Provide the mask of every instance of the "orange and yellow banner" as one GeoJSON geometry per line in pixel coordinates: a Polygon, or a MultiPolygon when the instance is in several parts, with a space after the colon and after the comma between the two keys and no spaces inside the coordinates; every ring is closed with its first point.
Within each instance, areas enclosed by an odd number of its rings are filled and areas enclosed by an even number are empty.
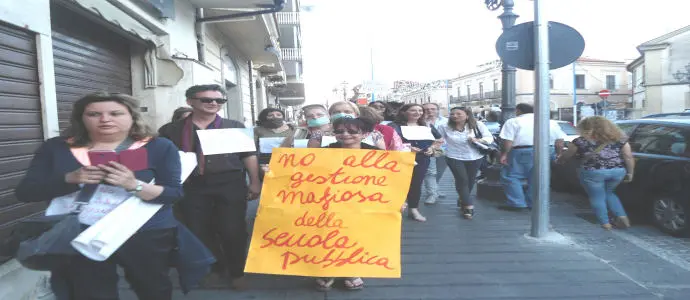
{"type": "Polygon", "coordinates": [[[255,273],[310,276],[319,277],[368,277],[399,278],[401,274],[400,250],[401,234],[401,208],[405,201],[411,179],[415,156],[410,152],[340,149],[303,149],[275,148],[265,178],[245,271],[255,273]]]}

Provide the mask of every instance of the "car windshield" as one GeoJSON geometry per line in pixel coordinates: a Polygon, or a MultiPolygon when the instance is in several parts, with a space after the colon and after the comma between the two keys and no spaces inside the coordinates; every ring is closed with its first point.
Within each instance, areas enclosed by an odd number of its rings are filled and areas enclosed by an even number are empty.
{"type": "Polygon", "coordinates": [[[577,130],[574,126],[569,123],[562,122],[558,122],[559,125],[566,135],[578,135],[577,130]]]}

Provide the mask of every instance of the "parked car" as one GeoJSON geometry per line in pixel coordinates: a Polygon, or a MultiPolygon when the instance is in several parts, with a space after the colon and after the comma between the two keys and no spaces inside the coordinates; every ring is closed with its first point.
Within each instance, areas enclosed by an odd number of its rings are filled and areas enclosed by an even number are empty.
{"type": "MultiPolygon", "coordinates": [[[[617,193],[628,210],[643,212],[661,230],[674,236],[690,236],[690,166],[690,117],[676,116],[663,117],[621,121],[615,122],[625,133],[628,137],[636,163],[633,182],[619,185],[617,193]]],[[[571,160],[563,165],[553,165],[552,172],[552,188],[557,189],[583,193],[576,171],[580,162],[575,160],[571,160]]]]}
{"type": "Polygon", "coordinates": [[[559,121],[556,121],[562,130],[563,130],[567,137],[565,138],[565,142],[568,143],[575,139],[575,138],[579,137],[576,127],[574,126],[569,122],[565,121],[559,121]]]}

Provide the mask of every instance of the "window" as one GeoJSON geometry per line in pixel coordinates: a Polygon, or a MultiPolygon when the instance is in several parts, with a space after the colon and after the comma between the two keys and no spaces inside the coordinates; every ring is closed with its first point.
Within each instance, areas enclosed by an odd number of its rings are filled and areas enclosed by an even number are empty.
{"type": "Polygon", "coordinates": [[[576,84],[576,88],[579,89],[585,89],[585,75],[576,75],[575,78],[576,84]]]}
{"type": "Polygon", "coordinates": [[[607,75],[606,78],[606,89],[611,90],[616,90],[616,76],[614,75],[607,75]]]}
{"type": "Polygon", "coordinates": [[[626,136],[630,137],[633,132],[635,128],[636,124],[630,123],[619,123],[618,126],[623,132],[626,136]]]}
{"type": "Polygon", "coordinates": [[[645,124],[638,127],[629,141],[632,148],[633,152],[651,154],[673,156],[679,156],[690,157],[690,150],[686,145],[686,141],[690,136],[690,129],[676,127],[657,125],[651,125],[645,124]]]}
{"type": "Polygon", "coordinates": [[[469,85],[466,86],[467,92],[467,100],[469,101],[474,99],[471,99],[471,86],[469,85]]]}
{"type": "Polygon", "coordinates": [[[427,101],[428,102],[430,103],[431,102],[431,98],[432,97],[428,96],[427,101]]]}
{"type": "Polygon", "coordinates": [[[498,81],[498,79],[494,79],[493,82],[493,91],[496,92],[499,90],[498,81]]]}
{"type": "Polygon", "coordinates": [[[480,82],[479,85],[479,95],[480,99],[483,99],[484,97],[484,91],[483,82],[480,82]]]}
{"type": "Polygon", "coordinates": [[[554,87],[554,82],[553,77],[550,73],[549,75],[549,85],[550,89],[553,89],[554,87]]]}

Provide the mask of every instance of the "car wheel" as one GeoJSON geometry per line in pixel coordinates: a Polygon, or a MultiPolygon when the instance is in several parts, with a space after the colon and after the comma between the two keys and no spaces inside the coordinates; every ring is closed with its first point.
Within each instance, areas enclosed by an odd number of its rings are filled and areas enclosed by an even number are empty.
{"type": "Polygon", "coordinates": [[[689,223],[688,225],[689,219],[688,213],[690,208],[687,202],[680,201],[676,198],[668,196],[661,196],[653,200],[652,205],[652,220],[659,229],[673,236],[680,237],[685,237],[690,236],[689,223]]]}

